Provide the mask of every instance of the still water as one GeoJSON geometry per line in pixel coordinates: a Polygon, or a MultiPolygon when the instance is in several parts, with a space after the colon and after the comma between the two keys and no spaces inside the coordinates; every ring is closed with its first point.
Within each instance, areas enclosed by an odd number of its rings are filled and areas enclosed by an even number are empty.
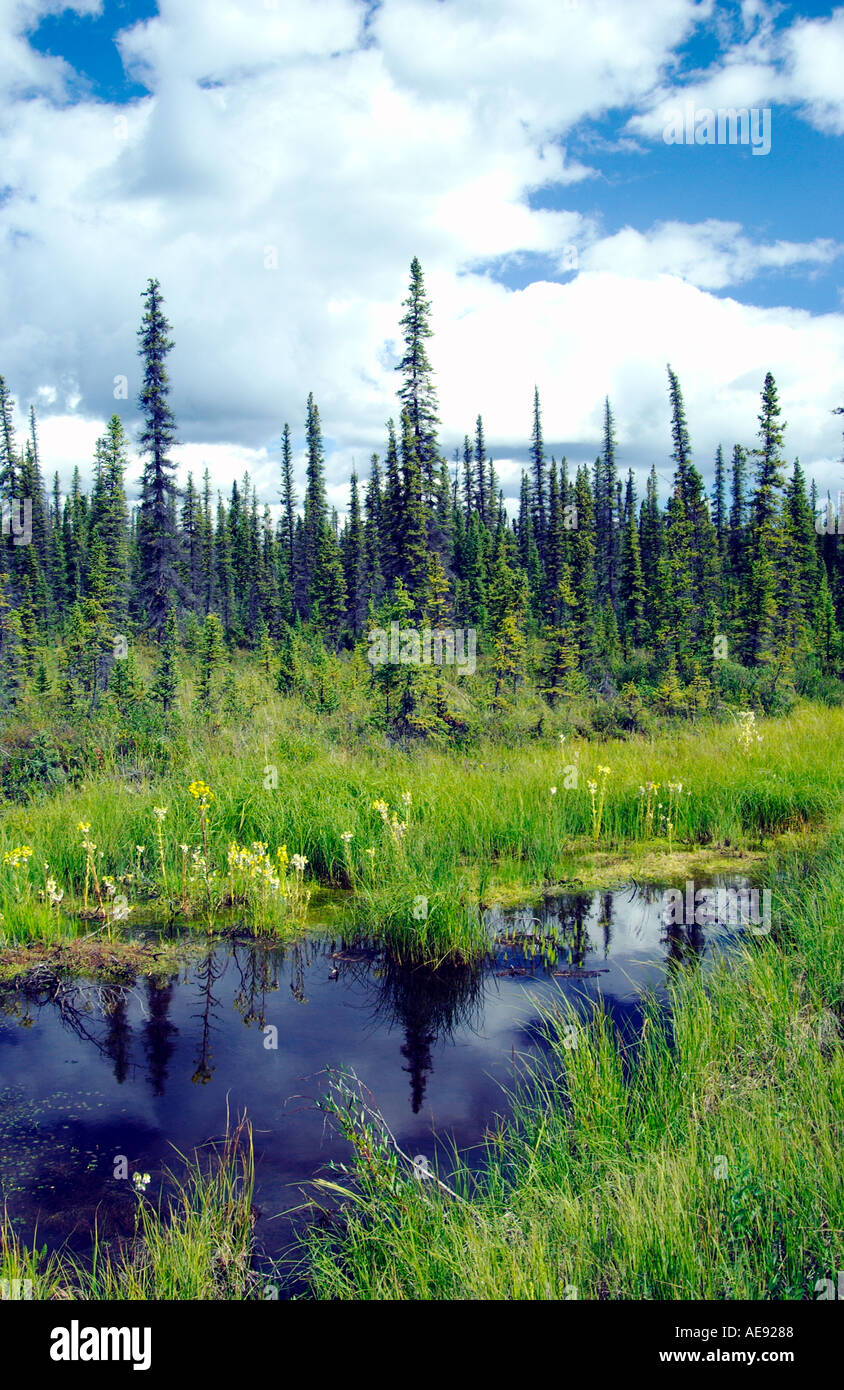
{"type": "Polygon", "coordinates": [[[102,1239],[132,1232],[136,1200],[129,1181],[114,1177],[116,1156],[153,1178],[147,1194],[154,1197],[166,1168],[180,1168],[174,1149],[186,1153],[224,1132],[227,1106],[233,1119],[245,1110],[253,1126],[257,1164],[257,1240],[270,1257],[291,1246],[291,1209],[301,1207],[314,1176],[332,1176],[327,1164],[349,1160],[347,1147],[316,1106],[326,1089],[325,1067],[352,1068],[369,1090],[405,1153],[426,1155],[445,1175],[456,1147],[469,1162],[480,1159],[484,1134],[509,1110],[509,1095],[528,1064],[544,1060],[542,1013],[563,996],[584,1011],[601,999],[623,1030],[636,1030],[642,989],[663,992],[667,972],[694,961],[704,968],[737,937],[736,927],[663,925],[659,890],[635,886],[610,893],[572,893],[544,900],[542,906],[489,913],[490,955],[482,968],[407,968],[376,947],[348,946],[326,926],[299,944],[282,948],[248,940],[220,940],[194,955],[164,983],[108,992],[85,980],[60,1001],[0,994],[0,1195],[22,1236],[37,1230],[39,1243],[87,1251],[95,1223],[102,1239]]]}

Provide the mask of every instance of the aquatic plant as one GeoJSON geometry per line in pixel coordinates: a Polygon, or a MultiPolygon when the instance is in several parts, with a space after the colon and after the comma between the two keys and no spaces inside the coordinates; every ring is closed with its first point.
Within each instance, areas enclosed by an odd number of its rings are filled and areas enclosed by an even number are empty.
{"type": "Polygon", "coordinates": [[[743,751],[747,753],[754,747],[762,744],[762,735],[757,726],[755,711],[751,709],[738,712],[736,717],[738,724],[738,742],[743,751]]]}
{"type": "MultiPolygon", "coordinates": [[[[405,931],[407,950],[424,942],[436,958],[466,941],[466,920],[456,905],[539,891],[547,884],[584,876],[584,860],[593,881],[611,844],[635,872],[636,862],[662,841],[667,848],[729,845],[729,854],[759,848],[762,837],[816,828],[834,812],[844,791],[844,711],[806,705],[784,719],[760,719],[770,771],[761,776],[752,754],[732,761],[724,756],[725,725],[702,723],[647,741],[606,740],[600,763],[613,767],[599,796],[605,775],[593,773],[594,803],[583,781],[563,787],[558,736],[514,750],[482,746],[469,755],[433,749],[358,751],[352,759],[310,732],[300,743],[290,734],[277,756],[278,786],[263,791],[262,774],[274,731],[250,730],[239,741],[224,730],[208,739],[205,781],[192,784],[179,771],[159,778],[144,797],[131,796],[118,778],[66,789],[37,806],[7,809],[0,824],[0,907],[9,933],[29,878],[32,898],[41,885],[32,867],[45,860],[65,899],[52,912],[54,926],[79,912],[87,873],[89,904],[98,913],[92,870],[110,875],[134,906],[131,921],[144,909],[170,921],[175,915],[213,927],[226,907],[227,844],[291,845],[308,859],[309,882],[348,885],[388,906],[392,932],[405,931]],[[67,825],[96,823],[94,865],[67,825]],[[152,840],[154,806],[168,810],[161,826],[166,874],[162,876],[160,847],[152,840]],[[412,915],[413,899],[425,894],[436,910],[423,926],[412,915]],[[2,862],[24,844],[34,849],[27,869],[2,862]],[[682,794],[667,792],[667,783],[682,784],[682,794]]],[[[374,916],[374,899],[354,910],[359,921],[374,916]]]]}
{"type": "Polygon", "coordinates": [[[246,904],[250,909],[254,929],[263,931],[270,925],[277,926],[281,916],[299,923],[303,919],[311,896],[304,884],[304,872],[307,862],[306,856],[296,855],[289,859],[285,844],[278,848],[274,856],[269,855],[267,843],[255,841],[249,848],[233,842],[228,846],[227,860],[230,904],[246,904]],[[292,877],[288,872],[288,864],[293,870],[292,877]]]}
{"type": "Polygon", "coordinates": [[[587,782],[591,803],[592,838],[596,845],[600,841],[606,795],[607,781],[613,770],[608,766],[598,764],[597,773],[600,779],[600,784],[591,780],[587,782]]]}

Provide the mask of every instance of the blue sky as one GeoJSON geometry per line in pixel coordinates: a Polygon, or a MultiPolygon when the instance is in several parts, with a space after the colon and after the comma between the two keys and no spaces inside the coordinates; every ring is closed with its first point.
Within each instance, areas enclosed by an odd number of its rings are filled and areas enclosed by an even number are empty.
{"type": "MultiPolygon", "coordinates": [[[[666,217],[693,224],[712,217],[741,224],[756,240],[808,241],[818,237],[837,239],[844,224],[844,186],[840,137],[815,131],[788,109],[772,109],[772,148],[768,156],[754,156],[750,148],[711,145],[695,149],[696,160],[685,159],[688,150],[656,143],[637,152],[602,154],[600,177],[566,191],[566,206],[600,217],[605,232],[614,233],[627,224],[642,228],[666,217]]],[[[841,309],[844,263],[840,259],[809,273],[791,274],[784,285],[782,273],[759,275],[730,292],[747,303],[774,305],[784,302],[820,313],[841,309]]],[[[588,162],[591,130],[569,141],[571,153],[588,162]]],[[[559,194],[550,188],[535,196],[539,205],[558,206],[559,194]]],[[[611,141],[614,121],[600,124],[599,135],[611,141]]]]}
{"type": "Polygon", "coordinates": [[[85,462],[102,421],[116,408],[133,427],[139,294],[149,275],[161,278],[176,339],[172,370],[184,468],[209,464],[223,486],[244,467],[270,481],[282,421],[300,434],[304,397],[315,390],[333,447],[328,470],[341,502],[350,464],[383,447],[383,422],[395,409],[392,364],[409,259],[420,255],[434,302],[443,445],[449,454],[481,410],[509,492],[515,493],[527,441],[532,385],[539,384],[550,446],[575,458],[594,455],[603,396],[610,393],[628,461],[639,473],[668,455],[664,363],[678,368],[703,471],[718,444],[751,443],[764,370],[776,374],[791,431],[786,441],[821,482],[836,484],[841,430],[830,411],[844,399],[844,257],[841,146],[844,124],[844,6],[701,0],[577,0],[385,0],[377,6],[354,0],[160,0],[7,1],[0,9],[0,94],[3,112],[2,282],[12,313],[0,332],[0,366],[23,410],[32,399],[60,471],[85,462]],[[749,107],[771,111],[771,150],[760,156],[741,146],[667,144],[666,120],[688,103],[694,108],[749,107]],[[125,403],[111,387],[122,372],[130,384],[125,403]]]}
{"type": "MultiPolygon", "coordinates": [[[[835,239],[844,223],[844,183],[839,136],[817,131],[783,105],[772,112],[773,139],[770,156],[754,156],[748,147],[704,146],[695,162],[684,157],[687,151],[656,143],[613,152],[633,108],[616,109],[599,121],[585,121],[566,135],[569,154],[589,165],[600,155],[600,173],[574,188],[549,185],[526,194],[536,208],[572,209],[598,219],[609,235],[627,225],[646,227],[668,216],[688,223],[713,217],[739,222],[759,239],[810,240],[819,236],[835,239]]],[[[155,0],[106,0],[99,14],[78,15],[67,9],[41,16],[26,36],[37,51],[65,59],[78,75],[77,95],[112,103],[128,103],[146,94],[146,86],[125,73],[115,34],[159,13],[155,0]]],[[[789,277],[786,302],[819,313],[840,309],[844,281],[841,261],[789,277]]],[[[702,23],[675,54],[678,71],[691,75],[718,58],[719,46],[713,25],[702,23]]],[[[783,274],[778,272],[755,276],[736,295],[748,303],[775,305],[783,301],[783,274]]],[[[490,265],[490,272],[507,285],[520,288],[534,276],[565,280],[546,259],[538,264],[490,265]]],[[[797,16],[830,17],[834,4],[783,5],[772,17],[773,31],[783,33],[797,16]]],[[[740,23],[741,6],[736,3],[718,7],[736,26],[740,23]]]]}
{"type": "Polygon", "coordinates": [[[38,16],[33,26],[25,31],[29,44],[40,53],[65,59],[79,79],[75,86],[80,98],[91,96],[106,102],[125,103],[144,94],[145,87],[127,77],[115,39],[116,32],[158,14],[157,4],[136,0],[108,0],[98,14],[77,14],[68,9],[38,16]]]}

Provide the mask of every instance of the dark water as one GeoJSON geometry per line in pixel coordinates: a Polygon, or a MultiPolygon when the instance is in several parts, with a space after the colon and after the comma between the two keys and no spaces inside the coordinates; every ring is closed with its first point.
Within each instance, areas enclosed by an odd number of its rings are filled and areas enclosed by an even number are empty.
{"type": "Polygon", "coordinates": [[[258,1240],[274,1256],[291,1244],[291,1218],[278,1215],[303,1204],[309,1178],[328,1175],[328,1160],[347,1161],[348,1149],[315,1106],[326,1089],[325,1067],[351,1067],[367,1086],[402,1148],[410,1155],[426,1154],[445,1173],[455,1146],[478,1159],[484,1134],[509,1109],[508,1093],[531,1059],[541,1063],[544,1051],[540,1011],[564,996],[585,1010],[601,997],[623,1028],[636,1029],[640,991],[663,989],[667,971],[687,960],[705,965],[734,938],[726,926],[666,928],[661,922],[658,890],[634,888],[607,894],[573,894],[546,900],[542,907],[489,914],[492,950],[485,968],[404,968],[377,948],[348,947],[324,934],[284,949],[244,940],[219,942],[189,961],[161,988],[145,981],[135,989],[108,994],[84,981],[63,1001],[0,996],[0,1195],[22,1236],[37,1226],[39,1242],[87,1250],[95,1221],[103,1238],[132,1234],[135,1201],[130,1182],[114,1177],[116,1155],[125,1155],[130,1170],[151,1173],[148,1195],[155,1196],[166,1167],[180,1167],[173,1146],[185,1153],[224,1132],[227,1104],[233,1117],[245,1110],[253,1126],[257,1161],[258,1240]]]}

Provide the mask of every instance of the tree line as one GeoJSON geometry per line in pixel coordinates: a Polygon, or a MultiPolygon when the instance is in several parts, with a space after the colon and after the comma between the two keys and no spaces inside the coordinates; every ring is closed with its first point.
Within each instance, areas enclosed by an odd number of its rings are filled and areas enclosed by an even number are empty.
{"type": "MultiPolygon", "coordinates": [[[[786,681],[803,662],[836,676],[842,663],[844,572],[839,536],[816,530],[818,498],[797,460],[787,467],[781,406],[771,373],[763,381],[755,445],[717,450],[711,496],[694,461],[680,383],[671,366],[666,369],[674,481],[663,505],[654,465],[640,500],[631,468],[620,474],[613,409],[604,403],[602,448],[593,463],[571,467],[545,446],[539,391],[534,396],[528,467],[522,473],[518,513],[509,517],[480,414],[450,463],[440,447],[437,395],[428,350],[431,308],[420,263],[413,259],[403,317],[397,419],[388,421],[384,454],[373,453],[365,483],[352,472],[348,510],[342,520],[327,502],[322,424],[313,393],[305,406],[305,493],[297,496],[290,426],[282,429],[278,508],[261,501],[248,474],[223,499],[208,474],[177,487],[173,449],[177,436],[166,361],[173,344],[158,280],[147,283],[137,347],[143,364],[138,445],[143,462],[139,502],[130,508],[125,494],[128,438],[116,413],[96,446],[91,488],[84,491],[77,469],[66,497],[56,475],[46,494],[34,407],[25,440],[16,438],[10,390],[0,376],[0,504],[8,512],[25,497],[31,504],[31,539],[24,545],[5,526],[0,557],[0,700],[9,707],[26,687],[50,688],[42,650],[56,648],[66,702],[127,679],[113,648],[115,635],[132,631],[157,637],[161,659],[151,694],[167,708],[174,701],[176,648],[205,652],[209,672],[234,647],[256,649],[282,689],[295,685],[296,653],[304,639],[330,654],[361,644],[371,626],[456,625],[476,628],[492,674],[493,701],[502,705],[528,678],[551,704],[583,692],[659,685],[665,704],[707,699],[727,661],[769,672],[771,683],[786,681]]],[[[372,671],[394,709],[419,710],[419,672],[372,671]]],[[[441,672],[429,673],[433,719],[448,720],[441,672]]]]}

